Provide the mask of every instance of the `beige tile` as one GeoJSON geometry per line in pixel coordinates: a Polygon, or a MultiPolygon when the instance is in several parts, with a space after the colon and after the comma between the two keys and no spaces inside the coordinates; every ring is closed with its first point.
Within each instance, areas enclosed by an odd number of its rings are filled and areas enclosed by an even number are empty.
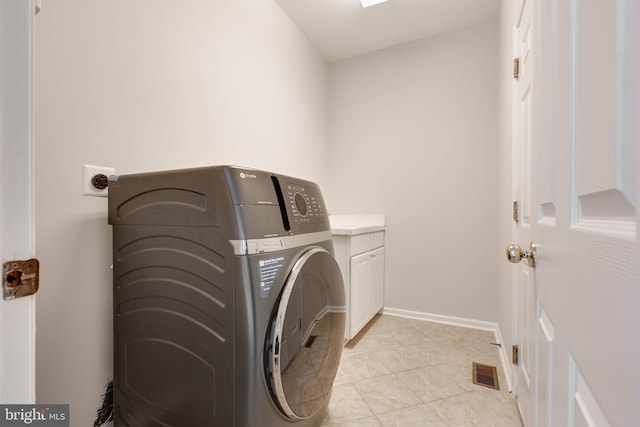
{"type": "Polygon", "coordinates": [[[476,362],[494,365],[500,364],[500,346],[496,345],[496,341],[492,332],[482,331],[477,331],[469,330],[473,332],[466,332],[462,337],[457,339],[459,344],[460,344],[467,348],[469,352],[474,358],[476,362]]]}
{"type": "Polygon", "coordinates": [[[466,360],[453,361],[453,362],[436,365],[436,368],[454,381],[461,388],[465,391],[472,391],[485,386],[479,386],[472,383],[472,364],[466,360]]]}
{"type": "Polygon", "coordinates": [[[402,345],[408,346],[418,344],[431,342],[432,338],[427,329],[418,325],[410,324],[408,325],[397,329],[394,336],[401,346],[402,345]]]}
{"type": "Polygon", "coordinates": [[[479,390],[481,389],[431,403],[428,406],[445,421],[450,426],[458,426],[462,427],[473,426],[514,427],[521,426],[519,415],[514,400],[509,396],[494,390],[487,389],[479,390]]]}
{"type": "MultiPolygon", "coordinates": [[[[329,424],[326,426],[337,427],[382,427],[382,425],[375,416],[352,421],[348,421],[343,423],[337,424],[329,424]]],[[[322,424],[323,426],[326,424],[322,424]]]]}
{"type": "Polygon", "coordinates": [[[283,391],[290,405],[299,405],[322,398],[325,396],[320,380],[314,372],[304,375],[290,375],[288,370],[282,376],[283,391]]]}
{"type": "Polygon", "coordinates": [[[493,331],[475,329],[471,328],[460,328],[460,335],[464,336],[468,341],[480,340],[483,341],[495,341],[495,335],[493,331]]]}
{"type": "Polygon", "coordinates": [[[413,348],[424,353],[426,359],[429,365],[434,365],[459,360],[472,360],[474,353],[464,343],[453,337],[439,337],[427,343],[410,346],[413,348]]]}
{"type": "Polygon", "coordinates": [[[341,358],[340,367],[351,382],[366,378],[390,374],[391,373],[375,355],[367,353],[355,353],[351,354],[346,354],[341,358]]]}
{"type": "Polygon", "coordinates": [[[349,383],[335,386],[332,392],[331,400],[323,421],[323,425],[334,425],[365,418],[373,416],[373,413],[354,385],[349,383]]]}
{"type": "Polygon", "coordinates": [[[491,366],[495,366],[498,373],[498,384],[502,393],[509,393],[507,381],[502,368],[502,364],[499,355],[492,357],[477,355],[473,355],[472,360],[464,359],[435,365],[440,371],[456,382],[456,384],[466,391],[472,391],[487,387],[479,385],[473,384],[472,371],[473,373],[473,362],[480,363],[491,366]]]}
{"type": "Polygon", "coordinates": [[[396,374],[401,381],[405,384],[420,398],[422,402],[429,402],[460,394],[464,392],[454,381],[435,367],[426,367],[424,368],[401,372],[396,374]]]}
{"type": "Polygon", "coordinates": [[[499,348],[495,346],[489,344],[485,345],[480,344],[474,345],[467,344],[474,358],[477,363],[483,363],[491,365],[496,366],[500,364],[500,357],[499,348]]]}
{"type": "MultiPolygon", "coordinates": [[[[473,383],[472,373],[473,369],[471,363],[465,360],[461,360],[443,364],[436,365],[437,369],[455,381],[457,385],[466,391],[472,391],[486,388],[485,386],[477,385],[473,383]]],[[[501,392],[505,393],[509,393],[506,380],[500,364],[494,364],[480,360],[476,363],[483,363],[492,366],[496,366],[498,375],[498,382],[501,392]]]]}
{"type": "Polygon", "coordinates": [[[402,381],[392,374],[360,380],[354,383],[363,398],[374,413],[378,414],[415,405],[421,402],[418,398],[402,381]]]}
{"type": "Polygon", "coordinates": [[[426,341],[430,339],[430,335],[425,327],[426,322],[422,321],[391,316],[377,316],[365,327],[360,335],[379,340],[392,339],[402,345],[410,345],[426,341]]]}
{"type": "Polygon", "coordinates": [[[512,395],[508,393],[497,346],[491,345],[495,338],[493,333],[432,322],[382,315],[374,318],[357,337],[344,346],[340,366],[333,388],[333,397],[322,425],[347,427],[384,426],[486,426],[509,427],[520,426],[518,411],[512,395]],[[497,366],[501,390],[497,391],[471,384],[471,362],[497,366]],[[424,404],[421,400],[438,399],[424,404]]]}
{"type": "Polygon", "coordinates": [[[397,330],[399,328],[405,327],[415,322],[414,320],[397,316],[383,315],[378,315],[370,322],[372,330],[374,328],[397,330]]]}
{"type": "Polygon", "coordinates": [[[423,404],[378,415],[381,425],[385,427],[447,427],[447,426],[438,415],[429,408],[427,404],[423,404]]]}
{"type": "Polygon", "coordinates": [[[491,345],[491,341],[484,340],[479,340],[476,342],[470,342],[463,336],[458,335],[456,336],[438,337],[427,343],[420,344],[413,346],[425,352],[431,364],[434,365],[460,360],[465,360],[495,365],[500,361],[499,354],[499,350],[497,346],[491,345]]]}
{"type": "Polygon", "coordinates": [[[336,376],[333,383],[333,386],[339,385],[351,382],[351,381],[344,371],[342,361],[336,373],[336,376]]]}
{"type": "Polygon", "coordinates": [[[371,352],[383,350],[387,348],[395,348],[402,345],[397,341],[393,335],[382,337],[367,334],[367,335],[357,337],[349,341],[343,348],[343,354],[359,353],[364,352],[371,352]]]}
{"type": "Polygon", "coordinates": [[[417,346],[399,346],[394,348],[390,348],[386,350],[378,351],[374,352],[375,356],[381,361],[384,366],[392,372],[398,372],[429,366],[430,364],[429,358],[421,348],[417,346]]]}
{"type": "Polygon", "coordinates": [[[397,324],[395,322],[391,322],[384,316],[376,316],[366,325],[354,339],[356,341],[360,338],[364,338],[364,337],[377,339],[388,339],[394,336],[398,328],[397,324]]]}
{"type": "Polygon", "coordinates": [[[447,324],[440,323],[434,322],[424,322],[429,324],[428,329],[431,336],[435,338],[463,338],[467,332],[467,328],[464,328],[447,324]]]}

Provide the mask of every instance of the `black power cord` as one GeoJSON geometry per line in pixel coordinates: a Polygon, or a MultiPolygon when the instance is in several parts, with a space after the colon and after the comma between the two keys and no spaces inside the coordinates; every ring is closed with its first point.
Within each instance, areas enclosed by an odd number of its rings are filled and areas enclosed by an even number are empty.
{"type": "Polygon", "coordinates": [[[97,411],[95,420],[92,427],[100,427],[113,420],[113,381],[111,378],[107,383],[101,407],[97,411]]]}

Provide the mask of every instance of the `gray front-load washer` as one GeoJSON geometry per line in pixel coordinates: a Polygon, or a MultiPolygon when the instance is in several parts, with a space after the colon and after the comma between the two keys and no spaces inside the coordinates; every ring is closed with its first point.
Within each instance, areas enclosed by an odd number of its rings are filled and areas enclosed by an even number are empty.
{"type": "Polygon", "coordinates": [[[210,167],[116,176],[109,181],[109,223],[113,225],[114,411],[115,426],[236,426],[241,427],[318,426],[327,407],[340,359],[344,335],[345,300],[342,276],[334,258],[327,211],[318,186],[311,182],[257,170],[226,166],[210,167]]]}

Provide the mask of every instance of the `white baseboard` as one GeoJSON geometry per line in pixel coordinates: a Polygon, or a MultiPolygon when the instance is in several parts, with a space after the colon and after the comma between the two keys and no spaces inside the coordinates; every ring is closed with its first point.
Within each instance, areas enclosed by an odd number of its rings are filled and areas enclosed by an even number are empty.
{"type": "Polygon", "coordinates": [[[474,329],[490,331],[494,331],[498,329],[498,324],[496,323],[465,318],[420,312],[408,310],[385,307],[383,309],[383,314],[392,315],[402,317],[429,321],[474,329]]]}
{"type": "Polygon", "coordinates": [[[500,343],[499,351],[502,367],[507,383],[506,385],[509,391],[512,391],[511,368],[507,351],[503,343],[502,337],[498,323],[477,320],[473,319],[465,318],[413,311],[388,307],[383,307],[382,314],[433,322],[474,329],[494,332],[496,343],[500,343]]]}

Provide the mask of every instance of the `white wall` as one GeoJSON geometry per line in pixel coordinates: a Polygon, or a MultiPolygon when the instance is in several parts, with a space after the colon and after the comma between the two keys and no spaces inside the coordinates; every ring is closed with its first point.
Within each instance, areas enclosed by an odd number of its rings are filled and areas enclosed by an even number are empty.
{"type": "Polygon", "coordinates": [[[325,180],[328,92],[328,65],[273,1],[260,0],[61,0],[46,2],[37,19],[36,56],[37,248],[42,274],[37,307],[37,401],[41,403],[71,403],[71,426],[91,425],[107,378],[112,375],[111,280],[111,230],[107,223],[107,199],[81,197],[81,170],[84,163],[114,167],[120,173],[228,163],[266,169],[314,180],[323,185],[325,180]]]}
{"type": "Polygon", "coordinates": [[[498,22],[490,22],[460,31],[380,51],[330,64],[330,140],[328,186],[328,206],[333,214],[382,213],[387,214],[385,306],[394,308],[497,322],[498,312],[496,270],[497,196],[498,180],[497,88],[498,22]]]}

